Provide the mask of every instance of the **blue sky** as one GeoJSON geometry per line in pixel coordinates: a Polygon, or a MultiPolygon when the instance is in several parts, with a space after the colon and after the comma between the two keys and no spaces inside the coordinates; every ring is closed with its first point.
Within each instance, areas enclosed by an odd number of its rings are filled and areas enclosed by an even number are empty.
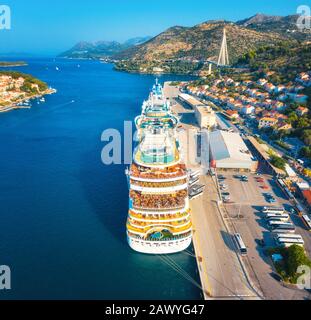
{"type": "Polygon", "coordinates": [[[12,30],[0,30],[0,53],[15,52],[46,54],[56,54],[69,48],[79,41],[113,40],[122,41],[132,37],[149,35],[153,36],[174,25],[191,26],[210,19],[223,19],[235,21],[251,16],[258,12],[275,15],[286,15],[295,13],[299,5],[311,5],[311,0],[262,0],[258,1],[246,0],[224,0],[220,1],[202,0],[178,0],[116,0],[112,1],[102,0],[90,0],[86,1],[72,0],[0,0],[0,4],[5,4],[10,6],[12,13],[12,30]]]}

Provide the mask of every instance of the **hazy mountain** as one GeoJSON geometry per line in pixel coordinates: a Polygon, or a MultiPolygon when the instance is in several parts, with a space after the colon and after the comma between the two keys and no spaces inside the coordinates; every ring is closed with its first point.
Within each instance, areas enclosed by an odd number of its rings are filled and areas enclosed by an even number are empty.
{"type": "Polygon", "coordinates": [[[144,36],[146,37],[138,37],[132,38],[128,40],[123,43],[124,45],[129,47],[131,46],[135,46],[143,43],[151,39],[153,37],[149,36],[144,36]]]}
{"type": "Polygon", "coordinates": [[[95,59],[102,58],[106,58],[118,53],[124,50],[142,43],[150,39],[152,37],[138,37],[127,40],[126,42],[122,43],[115,41],[108,41],[88,42],[82,41],[78,43],[73,47],[64,53],[60,54],[60,57],[71,58],[91,58],[95,59]]]}

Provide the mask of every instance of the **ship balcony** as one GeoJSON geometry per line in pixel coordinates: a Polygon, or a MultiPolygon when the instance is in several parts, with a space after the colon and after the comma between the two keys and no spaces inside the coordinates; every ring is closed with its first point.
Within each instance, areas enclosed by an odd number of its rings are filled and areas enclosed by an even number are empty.
{"type": "Polygon", "coordinates": [[[186,178],[182,179],[181,179],[174,181],[165,181],[161,182],[149,181],[141,181],[131,180],[131,185],[136,186],[138,186],[146,188],[164,188],[180,186],[184,186],[184,185],[188,186],[188,183],[186,178]]]}
{"type": "Polygon", "coordinates": [[[140,229],[144,229],[148,227],[154,227],[158,226],[172,228],[181,228],[189,225],[189,223],[191,223],[189,218],[176,221],[166,221],[150,222],[152,223],[145,221],[139,221],[129,218],[128,219],[128,223],[132,226],[140,229]]]}
{"type": "Polygon", "coordinates": [[[129,212],[129,217],[133,219],[133,220],[149,222],[153,222],[164,221],[164,222],[177,221],[183,219],[187,219],[190,217],[189,210],[183,212],[179,212],[175,214],[164,214],[166,215],[154,213],[150,214],[143,214],[137,213],[131,210],[129,212]]]}
{"type": "Polygon", "coordinates": [[[163,211],[167,212],[167,210],[171,211],[175,210],[177,211],[182,210],[185,206],[185,204],[180,204],[182,205],[174,205],[176,206],[170,205],[166,205],[165,207],[155,206],[136,205],[133,205],[133,209],[142,211],[147,212],[147,211],[152,212],[154,211],[159,212],[163,211]]]}
{"type": "Polygon", "coordinates": [[[177,193],[159,194],[145,194],[132,190],[130,192],[130,196],[132,203],[134,209],[143,210],[171,210],[178,209],[180,210],[184,208],[186,204],[186,199],[188,198],[188,194],[186,190],[175,192],[177,193]]]}
{"type": "Polygon", "coordinates": [[[176,184],[171,186],[163,187],[157,187],[155,183],[154,186],[155,187],[144,187],[137,184],[130,183],[130,189],[144,193],[151,193],[160,194],[171,193],[184,190],[187,190],[188,186],[188,183],[180,184],[176,184]]]}
{"type": "Polygon", "coordinates": [[[192,225],[191,221],[188,221],[187,223],[180,227],[169,225],[171,224],[165,225],[164,224],[158,225],[150,225],[143,227],[134,226],[128,222],[127,225],[127,230],[135,234],[148,236],[148,235],[153,233],[156,232],[160,232],[164,230],[166,230],[173,235],[178,235],[191,231],[192,227],[192,225]]]}
{"type": "Polygon", "coordinates": [[[130,179],[134,181],[147,182],[159,182],[157,183],[166,182],[177,182],[188,178],[188,174],[184,172],[185,173],[175,174],[144,174],[138,175],[130,171],[129,173],[130,179]]]}
{"type": "Polygon", "coordinates": [[[133,163],[129,173],[132,180],[140,181],[145,182],[167,182],[176,181],[180,180],[187,179],[188,176],[186,170],[185,165],[181,164],[171,166],[159,169],[155,169],[143,167],[137,165],[133,163]]]}

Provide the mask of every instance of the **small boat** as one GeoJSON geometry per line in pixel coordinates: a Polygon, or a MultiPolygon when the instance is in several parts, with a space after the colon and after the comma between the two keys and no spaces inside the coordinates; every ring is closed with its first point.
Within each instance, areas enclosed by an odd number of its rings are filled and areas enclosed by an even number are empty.
{"type": "Polygon", "coordinates": [[[59,71],[60,70],[59,67],[56,67],[56,71],[59,71]]]}
{"type": "Polygon", "coordinates": [[[39,101],[41,102],[45,102],[46,101],[44,97],[42,97],[42,99],[41,97],[39,101]]]}

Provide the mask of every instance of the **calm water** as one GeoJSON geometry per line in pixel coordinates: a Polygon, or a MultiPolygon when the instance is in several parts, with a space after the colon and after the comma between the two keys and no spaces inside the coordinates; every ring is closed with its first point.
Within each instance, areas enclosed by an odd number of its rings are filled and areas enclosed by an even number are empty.
{"type": "MultiPolygon", "coordinates": [[[[13,111],[0,115],[0,215],[1,219],[0,240],[0,265],[10,265],[12,273],[12,290],[8,292],[0,291],[0,299],[14,298],[73,299],[201,299],[201,294],[199,289],[186,280],[158,257],[139,254],[130,250],[126,243],[125,230],[128,201],[128,190],[123,165],[103,166],[100,155],[104,145],[100,140],[102,131],[111,127],[122,130],[124,120],[132,120],[140,111],[142,101],[147,95],[154,81],[154,77],[114,72],[111,65],[88,61],[71,61],[47,59],[29,60],[29,66],[14,69],[35,75],[57,89],[58,93],[46,98],[47,102],[29,109],[13,111]]],[[[179,253],[171,256],[177,264],[199,282],[194,258],[184,253],[179,253]]],[[[162,76],[160,81],[186,78],[175,76],[162,76]]]]}

